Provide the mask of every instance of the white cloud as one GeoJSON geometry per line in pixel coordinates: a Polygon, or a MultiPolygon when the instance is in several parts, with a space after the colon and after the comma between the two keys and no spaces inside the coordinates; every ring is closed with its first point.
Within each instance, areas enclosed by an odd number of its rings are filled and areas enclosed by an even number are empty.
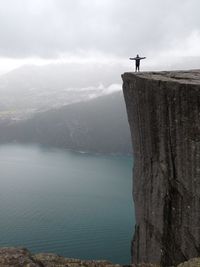
{"type": "Polygon", "coordinates": [[[110,94],[115,92],[123,90],[122,89],[122,85],[120,84],[111,84],[111,85],[104,89],[104,91],[106,94],[110,94]]]}
{"type": "Polygon", "coordinates": [[[199,33],[200,23],[199,14],[200,4],[199,0],[170,0],[166,1],[154,0],[78,0],[19,0],[15,1],[11,0],[0,0],[0,35],[1,39],[0,52],[0,72],[7,70],[24,63],[45,64],[49,62],[82,62],[86,61],[97,62],[120,62],[126,66],[130,63],[125,63],[129,56],[133,56],[137,53],[144,54],[148,58],[144,64],[144,69],[155,67],[166,66],[165,62],[161,62],[165,57],[173,61],[173,57],[194,56],[199,55],[199,33]]]}
{"type": "Polygon", "coordinates": [[[174,40],[173,43],[173,47],[171,50],[167,51],[168,56],[172,56],[183,57],[187,56],[189,57],[200,56],[200,32],[199,30],[195,30],[191,32],[186,38],[174,40]]]}

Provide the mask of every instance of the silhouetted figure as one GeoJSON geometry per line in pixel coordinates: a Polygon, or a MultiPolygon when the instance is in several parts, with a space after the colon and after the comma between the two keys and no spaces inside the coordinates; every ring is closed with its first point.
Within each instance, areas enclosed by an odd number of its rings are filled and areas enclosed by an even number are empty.
{"type": "Polygon", "coordinates": [[[140,69],[140,60],[147,58],[145,57],[141,57],[138,55],[134,58],[130,58],[130,60],[135,60],[135,72],[139,71],[138,72],[141,70],[140,69]]]}

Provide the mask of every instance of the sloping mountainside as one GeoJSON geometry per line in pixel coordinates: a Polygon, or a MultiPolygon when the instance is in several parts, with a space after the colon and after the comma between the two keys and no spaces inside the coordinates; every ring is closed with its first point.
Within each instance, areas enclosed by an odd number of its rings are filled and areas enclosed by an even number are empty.
{"type": "Polygon", "coordinates": [[[32,66],[28,65],[21,67],[1,76],[0,77],[0,119],[5,116],[19,118],[24,118],[33,114],[36,110],[45,111],[52,108],[58,108],[70,104],[79,102],[87,99],[90,97],[104,95],[118,90],[119,92],[121,82],[119,78],[117,78],[122,71],[118,65],[111,68],[103,64],[97,65],[64,63],[62,64],[51,64],[43,66],[32,66]]]}
{"type": "Polygon", "coordinates": [[[66,148],[75,150],[88,151],[98,153],[108,153],[131,154],[131,144],[130,131],[128,125],[124,101],[121,91],[110,95],[99,97],[91,100],[69,105],[59,109],[55,109],[40,113],[29,119],[22,121],[18,121],[0,124],[1,129],[0,140],[1,143],[9,142],[36,143],[58,147],[66,148]]]}

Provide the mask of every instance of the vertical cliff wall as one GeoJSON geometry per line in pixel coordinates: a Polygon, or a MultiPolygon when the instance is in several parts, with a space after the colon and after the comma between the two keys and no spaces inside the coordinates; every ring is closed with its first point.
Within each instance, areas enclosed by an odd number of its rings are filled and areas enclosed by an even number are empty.
{"type": "Polygon", "coordinates": [[[123,81],[123,88],[132,138],[134,157],[133,184],[133,196],[135,204],[136,214],[136,224],[134,238],[132,244],[132,259],[134,263],[143,262],[160,263],[164,266],[170,266],[186,260],[193,257],[200,256],[200,71],[139,73],[126,73],[122,75],[123,81]]]}

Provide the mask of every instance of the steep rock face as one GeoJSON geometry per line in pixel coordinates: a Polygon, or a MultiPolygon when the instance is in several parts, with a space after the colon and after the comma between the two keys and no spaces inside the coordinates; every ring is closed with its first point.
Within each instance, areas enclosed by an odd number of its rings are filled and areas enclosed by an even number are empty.
{"type": "Polygon", "coordinates": [[[200,256],[200,70],[192,71],[163,72],[145,73],[126,73],[122,75],[123,81],[123,89],[131,132],[134,155],[133,188],[133,196],[135,204],[136,216],[136,224],[134,238],[132,244],[132,259],[133,263],[148,262],[161,264],[164,266],[172,266],[191,258],[200,256]]]}

